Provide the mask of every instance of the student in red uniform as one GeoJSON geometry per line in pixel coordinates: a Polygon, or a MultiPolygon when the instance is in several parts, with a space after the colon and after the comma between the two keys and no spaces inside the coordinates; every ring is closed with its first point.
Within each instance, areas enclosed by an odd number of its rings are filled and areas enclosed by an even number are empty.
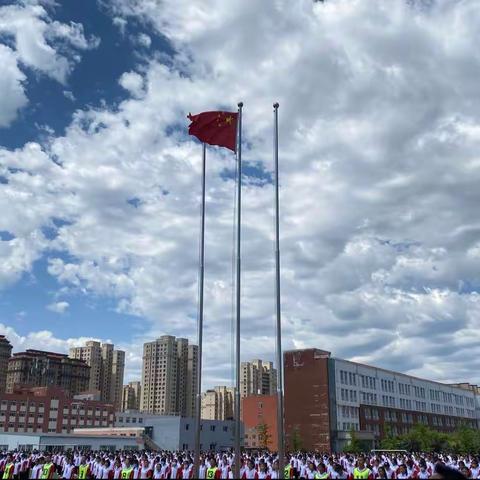
{"type": "Polygon", "coordinates": [[[249,459],[247,463],[247,467],[244,471],[242,477],[242,479],[248,480],[253,479],[258,479],[258,473],[255,467],[255,465],[252,459],[249,459]]]}
{"type": "Polygon", "coordinates": [[[181,479],[182,476],[181,467],[178,463],[177,459],[175,457],[172,461],[168,471],[168,476],[165,478],[174,479],[181,479]]]}
{"type": "Polygon", "coordinates": [[[182,479],[192,479],[193,477],[193,464],[187,459],[185,459],[183,463],[182,470],[182,479]]]}
{"type": "Polygon", "coordinates": [[[139,478],[144,479],[148,479],[152,478],[153,474],[153,472],[150,467],[149,462],[147,458],[146,458],[142,461],[142,465],[139,472],[140,476],[139,478]]]}
{"type": "Polygon", "coordinates": [[[74,464],[73,458],[71,457],[67,457],[64,463],[62,473],[62,478],[67,479],[71,479],[76,478],[77,473],[77,469],[74,464]]]}
{"type": "Polygon", "coordinates": [[[44,460],[43,457],[38,457],[33,464],[31,469],[30,476],[31,479],[39,479],[40,477],[41,471],[43,467],[44,460]]]}

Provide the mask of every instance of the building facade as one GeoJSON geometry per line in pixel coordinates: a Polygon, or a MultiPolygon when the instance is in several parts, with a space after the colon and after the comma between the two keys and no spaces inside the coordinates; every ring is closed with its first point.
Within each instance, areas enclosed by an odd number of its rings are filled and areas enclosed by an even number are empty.
{"type": "Polygon", "coordinates": [[[88,451],[95,450],[108,450],[112,452],[120,450],[143,450],[145,446],[141,438],[134,436],[104,436],[96,435],[92,436],[75,434],[62,434],[48,433],[44,434],[26,433],[0,433],[0,451],[12,451],[16,449],[27,451],[37,450],[43,452],[54,452],[71,450],[75,449],[88,451]]]}
{"type": "Polygon", "coordinates": [[[277,410],[277,395],[256,395],[242,398],[242,421],[245,429],[244,444],[245,448],[263,449],[266,448],[271,451],[278,452],[278,433],[277,410]]]}
{"type": "Polygon", "coordinates": [[[221,386],[216,386],[214,389],[208,390],[202,394],[202,406],[201,417],[202,419],[217,420],[233,420],[234,416],[234,393],[235,389],[231,387],[221,386]]]}
{"type": "Polygon", "coordinates": [[[123,384],[125,361],[125,352],[114,349],[114,345],[110,344],[104,344],[94,341],[87,341],[85,345],[80,347],[71,348],[69,354],[70,358],[82,360],[90,366],[90,376],[88,389],[91,391],[99,391],[101,400],[115,405],[118,410],[122,405],[123,384]]]}
{"type": "Polygon", "coordinates": [[[163,336],[158,339],[144,344],[142,375],[141,410],[149,413],[163,415],[178,415],[186,417],[195,416],[195,400],[198,359],[198,347],[194,345],[189,345],[188,340],[171,336],[163,336]]]}
{"type": "Polygon", "coordinates": [[[113,405],[95,401],[77,399],[68,397],[61,388],[35,387],[33,388],[15,388],[13,393],[5,393],[0,395],[0,430],[4,432],[17,433],[70,433],[74,428],[99,427],[114,426],[115,410],[113,405]]]}
{"type": "Polygon", "coordinates": [[[414,424],[422,424],[434,429],[449,432],[461,425],[477,428],[477,394],[473,387],[449,385],[422,379],[396,372],[331,357],[331,353],[317,348],[285,352],[284,357],[285,391],[285,423],[287,442],[291,445],[294,438],[301,442],[303,448],[321,451],[340,451],[348,441],[352,430],[357,431],[360,438],[368,440],[373,447],[389,433],[399,435],[407,433],[414,424]]]}
{"type": "Polygon", "coordinates": [[[134,410],[140,410],[141,392],[141,381],[133,381],[123,386],[122,405],[121,411],[134,410]]]}
{"type": "Polygon", "coordinates": [[[6,391],[7,371],[8,367],[8,363],[10,359],[12,350],[12,346],[6,337],[0,334],[0,393],[4,393],[6,391]]]}
{"type": "MultiPolygon", "coordinates": [[[[115,428],[143,428],[159,450],[168,450],[172,451],[185,450],[193,450],[195,443],[195,419],[190,417],[170,416],[154,415],[147,413],[130,411],[132,412],[127,412],[117,413],[116,417],[115,428]]],[[[234,435],[235,421],[201,420],[201,427],[200,437],[201,445],[201,450],[223,451],[234,448],[234,435]]],[[[243,444],[243,425],[241,425],[241,436],[243,444]]]]}
{"type": "Polygon", "coordinates": [[[257,359],[250,362],[241,362],[240,391],[241,397],[245,397],[251,395],[273,395],[276,393],[277,385],[277,370],[273,368],[273,362],[266,362],[257,359]]]}
{"type": "Polygon", "coordinates": [[[90,373],[90,368],[84,361],[77,359],[71,359],[67,355],[50,352],[35,350],[27,350],[26,352],[16,353],[11,357],[8,363],[7,373],[6,388],[6,393],[12,393],[16,386],[49,387],[58,387],[63,389],[67,395],[72,397],[88,389],[90,373]]]}

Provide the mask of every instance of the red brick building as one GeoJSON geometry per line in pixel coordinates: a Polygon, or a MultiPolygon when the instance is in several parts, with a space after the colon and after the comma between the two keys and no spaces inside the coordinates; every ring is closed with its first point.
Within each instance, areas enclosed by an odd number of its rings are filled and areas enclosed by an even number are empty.
{"type": "Polygon", "coordinates": [[[62,389],[45,387],[29,388],[15,388],[13,393],[6,393],[0,394],[0,431],[8,432],[29,433],[70,433],[74,428],[91,427],[114,427],[115,410],[113,405],[91,400],[82,400],[68,397],[62,389]]]}
{"type": "Polygon", "coordinates": [[[306,349],[308,350],[289,351],[284,353],[284,399],[285,419],[286,447],[291,450],[302,448],[312,451],[326,452],[331,450],[328,366],[329,352],[316,349],[306,349]]]}
{"type": "Polygon", "coordinates": [[[278,434],[277,423],[277,399],[276,395],[254,395],[242,398],[242,420],[245,429],[244,442],[245,448],[258,448],[262,447],[262,442],[259,436],[258,429],[259,425],[265,425],[269,436],[268,447],[270,451],[278,451],[278,443],[277,438],[278,434]]]}

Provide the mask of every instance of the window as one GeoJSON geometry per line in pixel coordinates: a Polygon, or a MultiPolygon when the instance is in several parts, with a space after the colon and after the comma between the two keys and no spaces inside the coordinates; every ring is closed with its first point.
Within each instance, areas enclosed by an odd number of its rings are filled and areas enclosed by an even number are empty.
{"type": "Polygon", "coordinates": [[[187,430],[188,432],[189,428],[189,424],[186,424],[185,426],[185,430],[187,430]]]}
{"type": "Polygon", "coordinates": [[[211,425],[210,427],[210,431],[214,432],[216,427],[215,425],[211,425]]]}
{"type": "Polygon", "coordinates": [[[223,426],[223,432],[228,432],[228,427],[227,426],[223,426]]]}

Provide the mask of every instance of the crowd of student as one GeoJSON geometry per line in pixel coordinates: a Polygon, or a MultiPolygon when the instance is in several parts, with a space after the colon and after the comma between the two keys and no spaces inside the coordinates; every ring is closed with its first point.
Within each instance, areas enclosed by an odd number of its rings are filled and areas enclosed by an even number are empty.
{"type": "MultiPolygon", "coordinates": [[[[43,453],[35,451],[30,453],[15,451],[0,455],[0,479],[50,479],[54,478],[77,479],[187,479],[194,478],[193,456],[191,452],[95,452],[43,453]]],[[[365,455],[339,454],[328,455],[300,453],[288,456],[285,461],[284,478],[369,480],[384,479],[404,479],[453,478],[451,474],[460,478],[480,478],[480,469],[477,457],[440,454],[410,454],[400,453],[373,453],[365,455]],[[451,472],[447,476],[443,472],[451,472]]],[[[278,459],[267,451],[243,454],[240,464],[241,479],[276,479],[280,477],[278,459]]],[[[209,480],[234,478],[235,460],[232,452],[203,454],[200,459],[199,478],[209,480]]]]}

